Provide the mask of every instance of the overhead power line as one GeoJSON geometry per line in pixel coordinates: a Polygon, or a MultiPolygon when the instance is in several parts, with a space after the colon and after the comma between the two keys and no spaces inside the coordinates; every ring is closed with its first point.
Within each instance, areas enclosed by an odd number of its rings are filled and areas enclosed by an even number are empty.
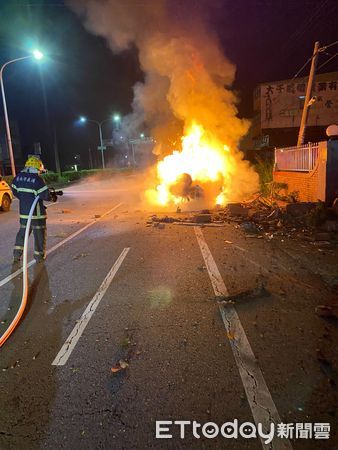
{"type": "MultiPolygon", "coordinates": [[[[325,52],[327,49],[333,46],[338,44],[338,40],[334,42],[329,44],[322,47],[318,49],[318,53],[323,53],[328,56],[330,56],[330,54],[325,52]]],[[[298,77],[299,75],[307,65],[311,62],[315,55],[312,55],[304,64],[293,77],[292,80],[298,77]]],[[[328,63],[338,55],[338,53],[336,53],[333,55],[326,61],[320,66],[319,66],[317,70],[321,69],[324,66],[328,63]]]]}
{"type": "Polygon", "coordinates": [[[302,71],[311,61],[313,57],[314,56],[311,56],[298,71],[294,76],[292,79],[294,79],[298,77],[298,76],[302,71]]]}
{"type": "Polygon", "coordinates": [[[338,44],[338,41],[336,41],[323,47],[322,48],[321,50],[325,50],[333,46],[338,44]]]}
{"type": "Polygon", "coordinates": [[[310,12],[310,13],[301,24],[297,26],[296,30],[291,34],[284,44],[283,47],[284,51],[285,49],[291,46],[296,47],[293,44],[294,41],[299,41],[299,40],[304,34],[308,29],[313,21],[317,20],[322,12],[324,8],[327,4],[329,0],[323,0],[317,7],[315,10],[310,12]]]}
{"type": "Polygon", "coordinates": [[[321,65],[319,66],[317,70],[321,69],[323,67],[327,64],[338,55],[338,52],[333,55],[321,65]]]}

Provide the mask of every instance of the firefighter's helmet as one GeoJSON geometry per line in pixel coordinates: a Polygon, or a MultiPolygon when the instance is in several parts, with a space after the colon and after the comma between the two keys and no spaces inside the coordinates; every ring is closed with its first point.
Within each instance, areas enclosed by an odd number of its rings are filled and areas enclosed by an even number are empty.
{"type": "Polygon", "coordinates": [[[32,168],[36,169],[41,172],[45,171],[44,170],[44,166],[41,160],[38,156],[33,155],[29,155],[25,165],[26,168],[32,168]]]}

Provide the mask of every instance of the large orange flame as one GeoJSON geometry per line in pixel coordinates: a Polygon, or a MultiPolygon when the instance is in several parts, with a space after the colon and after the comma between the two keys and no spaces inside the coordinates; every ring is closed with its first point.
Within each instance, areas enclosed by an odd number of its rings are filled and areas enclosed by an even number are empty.
{"type": "Polygon", "coordinates": [[[225,145],[209,133],[200,125],[196,123],[192,123],[182,138],[182,146],[181,150],[176,150],[171,154],[167,156],[157,164],[157,176],[159,183],[156,188],[147,191],[147,196],[149,201],[157,205],[164,206],[183,203],[190,199],[188,190],[184,195],[177,192],[175,186],[179,183],[183,176],[187,176],[192,184],[188,188],[192,194],[199,188],[199,192],[203,195],[207,192],[210,197],[210,191],[213,197],[211,200],[213,204],[224,204],[227,198],[227,182],[230,176],[230,168],[232,160],[230,156],[229,147],[225,145]]]}

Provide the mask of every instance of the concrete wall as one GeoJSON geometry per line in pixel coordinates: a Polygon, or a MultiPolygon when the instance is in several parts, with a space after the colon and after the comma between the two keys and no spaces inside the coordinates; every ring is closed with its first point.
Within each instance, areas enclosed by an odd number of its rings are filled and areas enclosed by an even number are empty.
{"type": "Polygon", "coordinates": [[[333,201],[332,196],[327,196],[327,173],[328,147],[327,142],[319,142],[319,156],[316,165],[312,171],[308,172],[284,171],[275,171],[273,174],[273,179],[275,182],[286,183],[288,186],[287,193],[298,192],[298,197],[300,201],[306,202],[311,201],[311,202],[324,201],[333,201]]]}

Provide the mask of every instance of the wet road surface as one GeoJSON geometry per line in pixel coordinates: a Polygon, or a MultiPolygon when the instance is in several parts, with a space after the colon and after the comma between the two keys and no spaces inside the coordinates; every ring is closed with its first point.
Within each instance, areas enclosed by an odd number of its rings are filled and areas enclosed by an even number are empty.
{"type": "MultiPolygon", "coordinates": [[[[328,303],[336,294],[331,284],[337,273],[337,252],[329,250],[322,251],[301,242],[248,238],[231,223],[221,227],[188,227],[167,223],[163,229],[145,226],[150,214],[137,205],[138,188],[131,189],[128,180],[122,179],[112,185],[107,182],[80,184],[65,190],[65,196],[48,210],[48,256],[45,264],[33,265],[29,268],[30,292],[27,311],[19,327],[0,350],[0,449],[72,449],[223,448],[240,450],[265,448],[331,450],[338,448],[337,431],[337,323],[315,315],[315,305],[328,303]],[[212,422],[220,425],[238,418],[239,423],[263,421],[270,417],[278,423],[331,423],[330,440],[308,439],[274,439],[272,446],[259,439],[226,439],[222,436],[196,439],[188,425],[182,440],[178,426],[169,428],[173,439],[156,439],[156,421],[197,421],[201,424],[212,422]],[[245,292],[244,296],[232,297],[245,292]]],[[[14,201],[12,212],[0,215],[0,302],[1,334],[20,304],[22,276],[11,264],[12,247],[17,227],[17,205],[14,201]]]]}

